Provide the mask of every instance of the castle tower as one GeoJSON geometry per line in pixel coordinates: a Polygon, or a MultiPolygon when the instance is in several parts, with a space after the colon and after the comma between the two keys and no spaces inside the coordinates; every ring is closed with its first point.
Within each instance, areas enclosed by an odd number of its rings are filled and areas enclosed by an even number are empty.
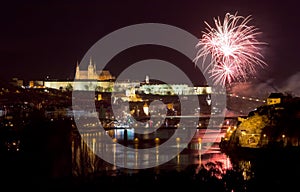
{"type": "Polygon", "coordinates": [[[95,75],[94,67],[92,63],[92,59],[90,57],[90,60],[88,68],[88,72],[87,79],[94,79],[94,73],[95,75]]]}
{"type": "Polygon", "coordinates": [[[77,60],[76,70],[75,77],[75,79],[80,79],[80,70],[79,65],[77,60]]]}
{"type": "Polygon", "coordinates": [[[98,79],[98,75],[96,67],[96,63],[94,61],[94,79],[98,79]]]}

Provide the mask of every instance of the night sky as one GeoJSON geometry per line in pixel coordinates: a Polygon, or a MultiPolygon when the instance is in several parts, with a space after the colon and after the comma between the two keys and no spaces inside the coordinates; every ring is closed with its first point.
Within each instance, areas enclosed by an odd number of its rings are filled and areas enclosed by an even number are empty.
{"type": "MultiPolygon", "coordinates": [[[[42,79],[48,76],[54,79],[74,78],[76,62],[81,60],[90,47],[107,34],[126,26],[141,23],[162,23],[172,25],[183,29],[200,38],[205,27],[204,21],[212,24],[213,18],[219,16],[223,18],[226,12],[235,13],[244,16],[252,15],[251,24],[259,28],[262,33],[261,39],[269,44],[262,50],[268,67],[259,71],[258,76],[259,82],[272,81],[276,86],[280,86],[292,78],[295,85],[299,84],[300,69],[299,65],[300,43],[299,37],[300,31],[300,19],[298,2],[289,0],[281,1],[203,1],[199,0],[195,1],[117,1],[113,0],[107,1],[85,1],[73,0],[71,1],[10,1],[2,2],[0,8],[0,22],[1,26],[0,37],[0,61],[1,65],[0,76],[5,79],[16,77],[26,80],[42,79]]],[[[128,51],[125,57],[119,56],[127,63],[147,58],[164,58],[154,51],[150,52],[154,55],[149,55],[148,48],[142,47],[140,52],[128,51]]],[[[161,54],[163,51],[155,51],[161,54]]]]}

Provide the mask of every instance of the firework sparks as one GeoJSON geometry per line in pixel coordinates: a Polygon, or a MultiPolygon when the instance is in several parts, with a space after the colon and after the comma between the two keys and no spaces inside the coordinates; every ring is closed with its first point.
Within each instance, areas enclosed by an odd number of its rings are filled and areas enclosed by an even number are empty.
{"type": "Polygon", "coordinates": [[[209,65],[204,67],[206,71],[207,69],[216,84],[220,84],[224,86],[226,83],[230,83],[237,80],[246,80],[247,77],[255,75],[257,66],[263,67],[267,65],[263,59],[263,55],[260,53],[261,49],[260,45],[267,44],[257,40],[257,37],[260,33],[257,28],[248,24],[252,16],[244,17],[227,13],[222,24],[220,18],[216,19],[214,17],[215,28],[212,27],[206,22],[207,27],[201,38],[196,47],[200,47],[195,59],[196,63],[203,56],[203,64],[209,55],[212,57],[209,65]]]}

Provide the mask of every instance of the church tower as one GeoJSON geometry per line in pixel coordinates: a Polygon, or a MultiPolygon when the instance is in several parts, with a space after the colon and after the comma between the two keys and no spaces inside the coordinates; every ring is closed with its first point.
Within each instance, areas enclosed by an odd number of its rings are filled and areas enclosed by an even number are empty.
{"type": "Polygon", "coordinates": [[[98,75],[96,67],[96,63],[94,61],[94,79],[98,79],[98,75]]]}
{"type": "Polygon", "coordinates": [[[79,65],[77,60],[76,70],[75,79],[80,79],[80,70],[79,65]]]}
{"type": "Polygon", "coordinates": [[[94,73],[95,75],[94,67],[92,63],[92,59],[90,57],[90,60],[88,68],[88,73],[87,77],[88,75],[87,79],[94,79],[94,73]]]}

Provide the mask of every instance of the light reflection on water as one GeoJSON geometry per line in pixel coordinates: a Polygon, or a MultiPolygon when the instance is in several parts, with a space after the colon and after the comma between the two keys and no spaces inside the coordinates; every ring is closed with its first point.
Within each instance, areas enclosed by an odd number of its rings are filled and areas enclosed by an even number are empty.
{"type": "Polygon", "coordinates": [[[202,166],[210,162],[217,162],[222,164],[222,169],[231,169],[232,167],[229,157],[220,151],[219,144],[222,136],[224,136],[226,129],[197,129],[193,138],[184,150],[180,151],[180,145],[184,145],[179,138],[176,138],[176,146],[172,146],[178,148],[178,155],[169,161],[161,165],[159,163],[159,159],[168,158],[162,156],[158,146],[164,141],[171,137],[174,132],[174,129],[165,129],[155,134],[138,135],[134,133],[134,129],[113,129],[106,131],[106,135],[102,135],[103,132],[92,131],[81,134],[81,139],[78,135],[73,137],[72,146],[72,151],[73,175],[85,175],[104,172],[108,175],[116,175],[123,172],[130,173],[138,173],[139,163],[150,164],[149,160],[155,159],[157,167],[153,167],[156,171],[160,171],[164,170],[169,171],[175,170],[178,171],[182,171],[191,165],[195,167],[195,173],[197,173],[202,166]],[[135,149],[134,152],[127,152],[119,149],[118,145],[114,144],[105,144],[101,138],[108,135],[109,135],[115,143],[119,143],[135,149]],[[99,150],[105,150],[113,155],[113,162],[111,163],[106,162],[97,156],[99,150]],[[150,158],[149,154],[140,154],[138,148],[156,147],[155,158],[150,158]],[[120,158],[124,161],[126,165],[130,165],[130,167],[135,167],[135,169],[127,169],[118,167],[115,165],[120,158]]]}

